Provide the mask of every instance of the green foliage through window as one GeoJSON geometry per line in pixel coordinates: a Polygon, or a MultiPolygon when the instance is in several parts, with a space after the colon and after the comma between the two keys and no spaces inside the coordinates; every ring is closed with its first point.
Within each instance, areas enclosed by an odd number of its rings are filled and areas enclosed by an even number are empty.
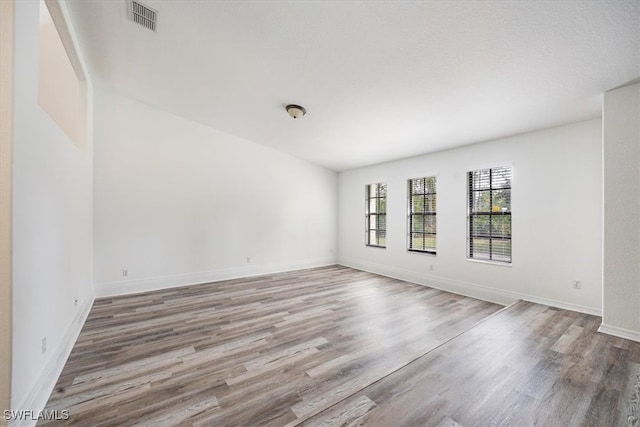
{"type": "Polygon", "coordinates": [[[510,263],[512,259],[511,236],[511,191],[512,171],[511,167],[500,167],[496,168],[485,169],[468,172],[468,258],[510,263]]]}
{"type": "Polygon", "coordinates": [[[386,213],[387,191],[386,183],[371,184],[366,186],[366,204],[365,208],[366,216],[366,245],[371,246],[386,247],[386,213]]]}
{"type": "Polygon", "coordinates": [[[412,251],[426,252],[436,254],[436,177],[425,177],[408,180],[409,219],[409,230],[408,249],[412,251]]]}

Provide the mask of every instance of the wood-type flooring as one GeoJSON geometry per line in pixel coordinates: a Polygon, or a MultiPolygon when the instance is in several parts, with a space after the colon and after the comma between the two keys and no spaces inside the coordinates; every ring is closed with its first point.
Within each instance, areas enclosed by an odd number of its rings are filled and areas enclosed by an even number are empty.
{"type": "Polygon", "coordinates": [[[601,318],[578,313],[520,301],[403,368],[303,423],[303,426],[363,425],[370,426],[533,426],[556,427],[577,426],[612,427],[617,426],[640,427],[640,343],[604,335],[597,332],[601,318]]]}
{"type": "Polygon", "coordinates": [[[178,425],[200,426],[305,425],[436,426],[515,425],[625,425],[639,415],[634,398],[640,391],[640,344],[596,333],[600,318],[523,302],[506,307],[340,266],[333,266],[96,300],[45,410],[69,410],[70,419],[54,423],[85,426],[178,425]]]}

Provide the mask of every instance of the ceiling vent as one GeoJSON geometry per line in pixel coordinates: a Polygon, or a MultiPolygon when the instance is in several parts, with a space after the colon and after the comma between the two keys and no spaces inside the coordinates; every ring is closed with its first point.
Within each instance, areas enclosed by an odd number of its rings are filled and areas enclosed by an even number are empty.
{"type": "Polygon", "coordinates": [[[129,19],[136,23],[137,23],[144,27],[153,31],[156,31],[157,25],[157,11],[135,0],[129,0],[128,5],[129,19]]]}

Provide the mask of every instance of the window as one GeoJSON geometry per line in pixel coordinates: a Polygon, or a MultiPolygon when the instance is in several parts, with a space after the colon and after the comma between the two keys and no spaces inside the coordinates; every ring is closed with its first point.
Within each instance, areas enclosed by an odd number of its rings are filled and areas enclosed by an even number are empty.
{"type": "Polygon", "coordinates": [[[507,263],[511,263],[512,257],[511,234],[511,191],[512,171],[511,167],[500,167],[496,168],[485,169],[468,172],[468,258],[473,259],[507,263]]]}
{"type": "Polygon", "coordinates": [[[408,186],[409,236],[408,249],[411,251],[423,252],[436,254],[436,177],[426,177],[408,180],[408,186]]]}
{"type": "Polygon", "coordinates": [[[366,186],[366,245],[371,246],[386,247],[386,208],[387,188],[386,183],[371,184],[366,186]]]}

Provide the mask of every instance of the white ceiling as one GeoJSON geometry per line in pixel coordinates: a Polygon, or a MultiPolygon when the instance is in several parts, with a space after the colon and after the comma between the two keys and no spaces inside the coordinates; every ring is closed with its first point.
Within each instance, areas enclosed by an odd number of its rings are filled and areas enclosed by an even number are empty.
{"type": "Polygon", "coordinates": [[[196,1],[141,0],[159,12],[157,34],[126,19],[126,0],[74,1],[66,3],[95,84],[127,95],[150,105],[338,171],[601,116],[601,93],[640,77],[640,0],[580,1],[196,1]],[[302,119],[292,120],[283,108],[290,103],[302,104],[309,111],[302,119]]]}

